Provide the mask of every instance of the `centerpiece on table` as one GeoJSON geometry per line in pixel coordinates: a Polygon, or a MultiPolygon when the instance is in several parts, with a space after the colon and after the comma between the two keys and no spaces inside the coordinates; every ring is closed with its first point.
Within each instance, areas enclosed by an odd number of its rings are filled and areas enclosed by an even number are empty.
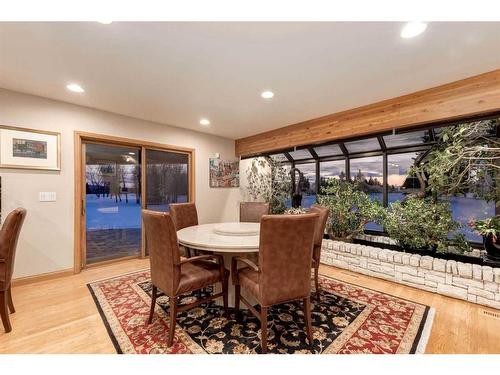
{"type": "Polygon", "coordinates": [[[287,208],[284,212],[284,214],[289,215],[294,215],[303,214],[307,213],[307,210],[304,208],[299,206],[299,207],[294,208],[296,207],[287,208]]]}

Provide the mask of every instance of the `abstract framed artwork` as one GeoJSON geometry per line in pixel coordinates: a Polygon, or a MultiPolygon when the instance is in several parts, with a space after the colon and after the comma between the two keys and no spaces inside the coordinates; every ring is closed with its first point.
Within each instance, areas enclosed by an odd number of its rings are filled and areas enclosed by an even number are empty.
{"type": "Polygon", "coordinates": [[[209,158],[209,183],[211,188],[224,188],[239,187],[239,161],[222,160],[218,158],[209,158]]]}
{"type": "Polygon", "coordinates": [[[20,128],[0,125],[0,168],[15,168],[28,169],[51,170],[60,170],[60,133],[30,129],[20,128]]]}

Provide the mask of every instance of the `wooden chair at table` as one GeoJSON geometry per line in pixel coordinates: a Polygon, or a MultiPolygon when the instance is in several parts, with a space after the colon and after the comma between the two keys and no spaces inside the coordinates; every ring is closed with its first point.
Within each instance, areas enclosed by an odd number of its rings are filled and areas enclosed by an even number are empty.
{"type": "Polygon", "coordinates": [[[233,257],[231,271],[235,289],[235,308],[238,312],[240,299],[261,322],[261,343],[262,353],[267,353],[267,320],[268,310],[271,306],[296,300],[302,300],[308,340],[310,345],[312,343],[311,312],[310,294],[311,288],[311,265],[315,231],[318,215],[313,213],[297,215],[264,215],[261,220],[259,254],[259,266],[245,258],[233,257]],[[241,294],[241,287],[245,288],[249,293],[255,297],[260,306],[260,314],[241,294]],[[238,269],[238,263],[242,263],[245,267],[238,269]]]}
{"type": "Polygon", "coordinates": [[[0,231],[0,313],[3,325],[6,332],[10,332],[12,328],[9,317],[9,309],[11,314],[15,312],[12,296],[11,285],[17,244],[19,236],[26,214],[26,210],[22,208],[18,208],[9,213],[0,231]]]}
{"type": "Polygon", "coordinates": [[[263,215],[269,214],[270,207],[270,203],[260,202],[240,202],[240,222],[252,222],[259,223],[263,215]]]}
{"type": "Polygon", "coordinates": [[[309,212],[313,213],[317,213],[319,216],[316,228],[315,235],[313,252],[312,259],[312,266],[314,269],[314,276],[316,296],[319,300],[320,296],[319,281],[319,267],[320,263],[322,242],[327,221],[330,214],[329,208],[317,204],[313,204],[310,208],[309,212]]]}
{"type": "MultiPolygon", "coordinates": [[[[178,231],[184,228],[198,225],[198,218],[196,206],[194,203],[177,203],[173,204],[169,204],[170,212],[176,231],[178,231]]],[[[191,249],[184,246],[180,246],[185,250],[185,254],[188,258],[192,255],[190,250],[193,250],[193,255],[198,255],[197,250],[195,249],[191,249]]]]}
{"type": "Polygon", "coordinates": [[[152,323],[155,308],[158,289],[162,290],[169,298],[170,327],[168,341],[168,346],[172,346],[175,329],[177,312],[178,313],[223,296],[224,309],[227,310],[228,302],[228,280],[229,272],[225,269],[222,255],[204,255],[188,258],[181,258],[177,238],[176,230],[172,219],[169,213],[165,213],[147,210],[142,210],[142,216],[150,259],[152,290],[152,299],[148,324],[152,323]],[[222,292],[183,306],[178,306],[178,296],[207,287],[219,282],[222,284],[222,292]]]}

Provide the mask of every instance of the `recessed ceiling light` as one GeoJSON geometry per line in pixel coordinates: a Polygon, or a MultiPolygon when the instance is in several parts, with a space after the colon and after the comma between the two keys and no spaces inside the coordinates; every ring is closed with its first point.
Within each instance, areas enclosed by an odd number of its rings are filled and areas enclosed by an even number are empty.
{"type": "Polygon", "coordinates": [[[206,126],[210,125],[210,121],[207,119],[206,118],[202,118],[199,123],[202,125],[206,126]]]}
{"type": "Polygon", "coordinates": [[[271,91],[265,91],[261,93],[261,97],[265,99],[270,99],[274,97],[274,93],[271,91]]]}
{"type": "Polygon", "coordinates": [[[131,155],[135,156],[135,153],[133,152],[129,152],[129,155],[131,155]]]}
{"type": "Polygon", "coordinates": [[[68,90],[73,91],[71,92],[82,93],[85,91],[80,85],[73,83],[71,83],[66,86],[68,90]]]}
{"type": "Polygon", "coordinates": [[[426,30],[427,26],[427,24],[423,22],[408,22],[403,28],[400,34],[402,38],[412,38],[422,33],[426,30]]]}
{"type": "Polygon", "coordinates": [[[102,19],[104,20],[100,20],[96,22],[107,25],[112,23],[114,21],[110,20],[102,19]]]}

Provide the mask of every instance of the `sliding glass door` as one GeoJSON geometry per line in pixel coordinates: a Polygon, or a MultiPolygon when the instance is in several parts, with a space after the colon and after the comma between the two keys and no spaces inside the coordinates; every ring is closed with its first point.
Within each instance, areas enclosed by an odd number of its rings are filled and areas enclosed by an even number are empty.
{"type": "Polygon", "coordinates": [[[170,203],[192,202],[193,186],[192,166],[194,150],[186,148],[175,148],[158,144],[111,137],[86,134],[77,134],[77,154],[82,158],[78,162],[79,167],[76,172],[78,190],[76,202],[79,229],[76,235],[77,255],[75,266],[81,268],[102,262],[148,255],[142,225],[141,210],[145,208],[168,213],[170,203]]]}
{"type": "Polygon", "coordinates": [[[85,162],[85,196],[84,200],[85,214],[85,265],[124,257],[139,256],[141,252],[141,148],[135,147],[128,147],[97,143],[86,143],[84,148],[85,162]]]}
{"type": "MultiPolygon", "coordinates": [[[[145,195],[145,208],[152,210],[165,212],[169,212],[169,204],[174,203],[182,203],[190,201],[189,192],[189,155],[185,153],[166,151],[151,149],[145,149],[145,166],[146,170],[145,177],[146,194],[145,195]]],[[[145,255],[148,255],[148,247],[145,245],[145,255]]]]}
{"type": "Polygon", "coordinates": [[[169,203],[183,203],[189,201],[189,155],[185,153],[158,150],[150,149],[146,149],[146,156],[145,160],[146,170],[146,186],[145,207],[151,210],[169,212],[169,203]]]}

